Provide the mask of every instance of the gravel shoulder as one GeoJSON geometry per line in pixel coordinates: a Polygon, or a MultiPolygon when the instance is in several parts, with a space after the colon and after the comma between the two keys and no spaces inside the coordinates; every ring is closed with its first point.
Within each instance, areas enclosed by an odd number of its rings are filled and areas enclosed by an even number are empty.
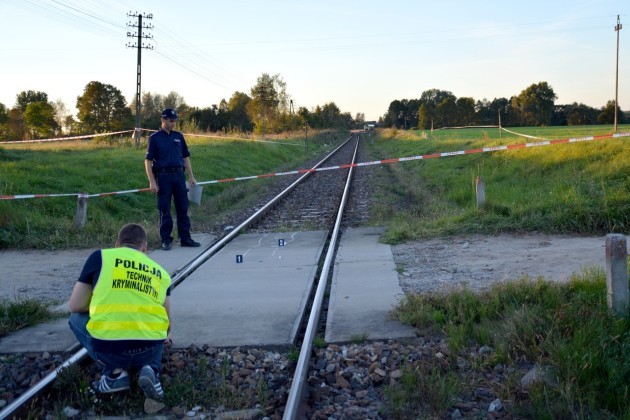
{"type": "Polygon", "coordinates": [[[479,235],[458,236],[417,241],[393,246],[392,250],[399,272],[400,284],[405,292],[441,291],[449,288],[465,286],[477,291],[488,288],[494,283],[518,279],[524,276],[532,278],[542,277],[550,281],[566,281],[574,274],[582,273],[584,269],[597,267],[605,269],[605,236],[591,237],[552,235],[531,233],[522,235],[504,234],[495,236],[479,235]]]}

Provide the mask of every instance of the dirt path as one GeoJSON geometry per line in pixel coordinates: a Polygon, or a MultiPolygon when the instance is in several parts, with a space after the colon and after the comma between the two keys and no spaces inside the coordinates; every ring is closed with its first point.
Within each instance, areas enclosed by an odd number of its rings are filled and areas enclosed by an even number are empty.
{"type": "Polygon", "coordinates": [[[399,276],[403,290],[419,292],[433,290],[442,290],[453,286],[467,285],[474,290],[479,290],[496,282],[517,279],[525,275],[534,278],[541,276],[548,280],[565,281],[574,273],[581,273],[583,269],[591,267],[605,268],[605,237],[585,237],[533,234],[515,235],[503,234],[496,236],[472,235],[412,242],[392,247],[397,265],[403,272],[399,276]]]}

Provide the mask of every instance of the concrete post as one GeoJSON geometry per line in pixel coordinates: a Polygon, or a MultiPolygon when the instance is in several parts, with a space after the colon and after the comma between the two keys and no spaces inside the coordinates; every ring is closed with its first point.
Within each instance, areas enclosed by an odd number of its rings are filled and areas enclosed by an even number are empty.
{"type": "Polygon", "coordinates": [[[77,207],[75,219],[75,226],[79,228],[83,228],[86,222],[87,214],[88,194],[84,193],[80,193],[78,196],[77,207]]]}
{"type": "Polygon", "coordinates": [[[479,209],[484,207],[485,205],[485,187],[483,179],[481,176],[477,176],[479,177],[476,177],[476,192],[477,208],[479,209]]]}
{"type": "Polygon", "coordinates": [[[625,236],[621,234],[608,234],[606,237],[606,274],[608,307],[617,315],[624,316],[628,315],[629,303],[628,263],[627,242],[625,236]]]}

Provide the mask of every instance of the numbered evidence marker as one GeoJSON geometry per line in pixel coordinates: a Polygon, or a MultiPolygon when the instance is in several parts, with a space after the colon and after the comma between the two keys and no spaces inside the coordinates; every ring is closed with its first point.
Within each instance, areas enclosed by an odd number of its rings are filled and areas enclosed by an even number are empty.
{"type": "Polygon", "coordinates": [[[282,247],[285,246],[285,240],[283,239],[278,239],[278,246],[282,247]]]}
{"type": "Polygon", "coordinates": [[[236,255],[236,263],[242,263],[243,261],[243,255],[236,255]]]}

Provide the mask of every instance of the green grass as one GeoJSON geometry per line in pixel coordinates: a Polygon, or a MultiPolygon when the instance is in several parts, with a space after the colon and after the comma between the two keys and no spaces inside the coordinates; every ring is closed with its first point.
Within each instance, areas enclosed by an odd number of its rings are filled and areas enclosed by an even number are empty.
{"type": "MultiPolygon", "coordinates": [[[[148,183],[144,169],[145,148],[135,148],[129,138],[119,140],[80,141],[34,144],[0,145],[0,195],[57,194],[86,192],[93,194],[148,188],[148,183]]],[[[77,196],[0,200],[0,248],[30,248],[49,249],[111,246],[120,227],[125,223],[134,222],[144,225],[154,246],[158,243],[156,197],[148,191],[120,195],[93,197],[88,200],[87,221],[83,229],[74,226],[77,203],[77,196]]],[[[264,174],[281,170],[301,168],[304,161],[320,156],[324,150],[332,149],[331,140],[338,142],[347,137],[345,133],[323,133],[309,136],[309,153],[305,156],[302,138],[298,136],[280,139],[286,144],[197,137],[187,139],[191,153],[191,160],[195,176],[198,182],[264,174]]],[[[251,196],[253,192],[269,184],[268,178],[256,180],[205,185],[201,206],[191,205],[190,214],[195,231],[206,231],[217,218],[217,213],[233,208],[251,196]]]]}
{"type": "Polygon", "coordinates": [[[536,386],[527,396],[520,392],[518,381],[504,386],[502,400],[510,402],[509,412],[521,418],[630,418],[630,317],[614,317],[607,308],[605,275],[601,269],[591,269],[575,275],[566,284],[526,278],[499,284],[484,292],[476,293],[463,289],[437,294],[407,295],[394,312],[398,319],[430,334],[442,332],[447,336],[452,360],[458,357],[470,360],[471,372],[466,372],[455,363],[439,364],[431,363],[427,366],[407,366],[402,382],[388,390],[395,418],[403,418],[416,410],[428,410],[427,417],[445,414],[449,404],[462,392],[471,391],[471,378],[480,378],[499,364],[510,366],[527,365],[550,366],[557,376],[558,386],[536,386]],[[488,346],[494,350],[481,364],[470,349],[488,346]],[[425,385],[428,374],[434,387],[425,385]]]}
{"type": "Polygon", "coordinates": [[[51,312],[46,304],[32,299],[10,301],[0,301],[0,338],[20,329],[31,326],[43,321],[47,321],[56,316],[51,312]]]}
{"type": "MultiPolygon", "coordinates": [[[[607,309],[605,277],[601,271],[588,270],[576,274],[567,284],[556,284],[540,279],[524,278],[500,284],[480,294],[463,288],[442,294],[406,295],[394,312],[398,319],[416,327],[421,334],[445,334],[450,354],[446,362],[435,359],[410,362],[397,384],[387,389],[389,415],[393,418],[442,418],[453,410],[453,402],[481,386],[494,389],[511,413],[518,418],[630,418],[630,319],[613,317],[607,309]],[[520,379],[534,364],[551,367],[558,377],[558,386],[538,385],[528,392],[521,390],[520,379]],[[500,364],[513,370],[502,384],[488,383],[485,376],[500,364]],[[471,356],[472,351],[483,346],[493,349],[488,357],[471,356]],[[460,367],[458,360],[468,360],[469,370],[460,367]]],[[[429,237],[471,233],[532,232],[601,235],[608,233],[629,233],[630,226],[630,137],[402,162],[377,166],[373,172],[374,199],[371,209],[371,224],[388,226],[384,241],[394,243],[429,237]],[[476,203],[475,179],[482,176],[485,184],[486,205],[478,210],[476,203]]],[[[465,130],[415,131],[383,130],[368,144],[368,160],[406,157],[539,141],[504,133],[501,138],[497,129],[471,129],[465,130]]],[[[611,133],[611,126],[519,128],[513,131],[533,136],[555,139],[611,133]]],[[[630,131],[626,125],[618,131],[630,131]]]]}
{"type": "MultiPolygon", "coordinates": [[[[377,167],[374,182],[376,186],[375,201],[372,207],[372,224],[388,225],[386,240],[389,244],[424,237],[469,233],[528,232],[591,234],[596,235],[629,232],[630,223],[630,137],[520,149],[401,162],[377,167]],[[486,202],[484,207],[477,209],[475,181],[480,176],[485,184],[486,202]]],[[[395,132],[387,130],[373,141],[367,142],[370,160],[419,156],[433,153],[457,151],[502,145],[519,144],[536,141],[508,134],[499,139],[498,129],[471,129],[428,132],[395,132]]],[[[556,139],[596,134],[610,133],[610,127],[597,126],[574,129],[559,127],[513,129],[522,133],[556,139]]],[[[630,131],[630,127],[621,127],[620,131],[630,131]]]]}

